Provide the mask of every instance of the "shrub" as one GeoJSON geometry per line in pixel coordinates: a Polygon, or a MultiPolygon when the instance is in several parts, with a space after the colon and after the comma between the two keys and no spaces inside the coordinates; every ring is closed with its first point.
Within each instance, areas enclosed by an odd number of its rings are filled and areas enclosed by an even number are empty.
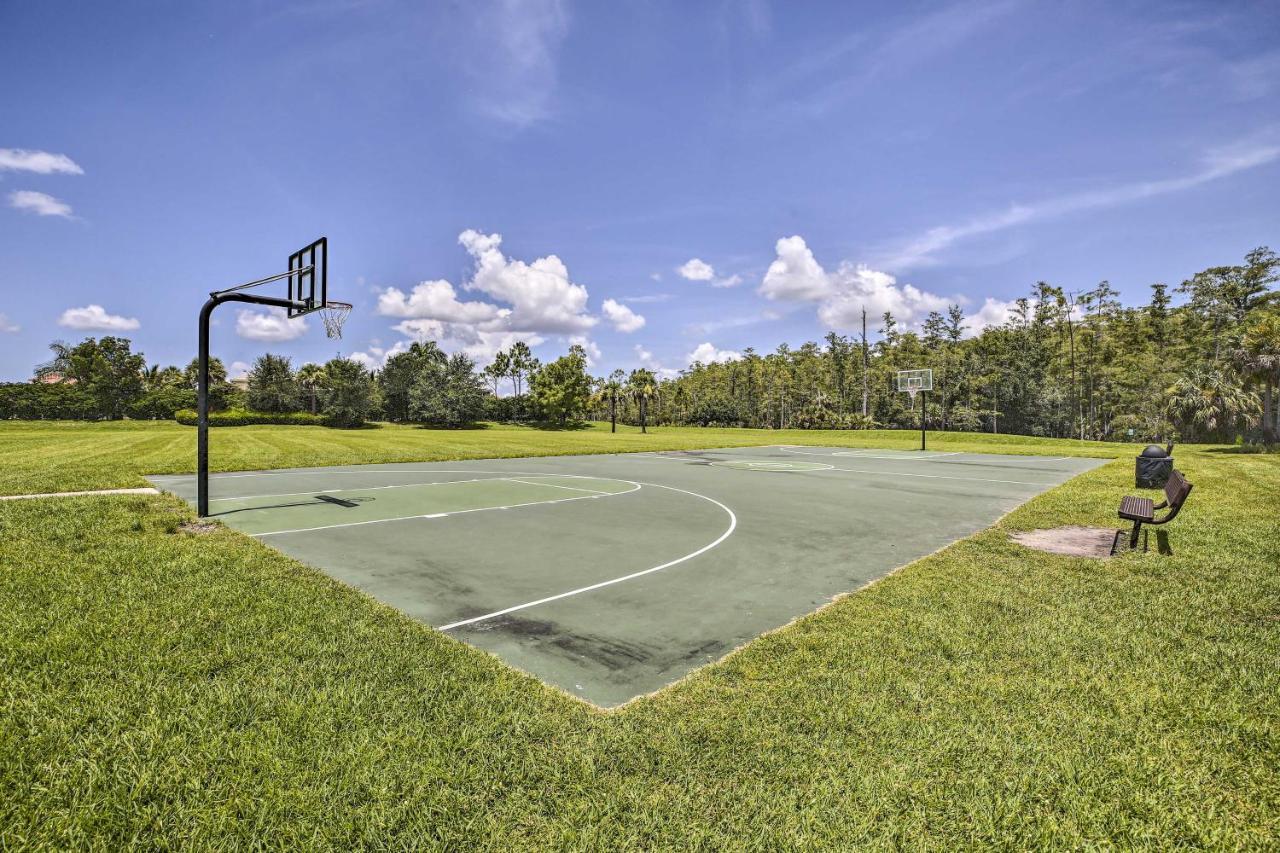
{"type": "Polygon", "coordinates": [[[137,419],[172,419],[178,411],[193,408],[197,401],[197,391],[185,388],[169,387],[148,392],[129,404],[126,410],[129,417],[137,419]]]}
{"type": "MultiPolygon", "coordinates": [[[[223,412],[211,412],[209,416],[209,426],[282,425],[315,426],[328,426],[332,424],[327,417],[303,412],[283,413],[269,413],[240,410],[232,410],[223,412]]],[[[180,424],[194,426],[198,424],[198,414],[195,410],[185,409],[174,413],[174,419],[180,424]]]]}
{"type": "Polygon", "coordinates": [[[0,419],[49,420],[98,420],[97,403],[93,396],[77,384],[65,383],[0,383],[0,419]]]}

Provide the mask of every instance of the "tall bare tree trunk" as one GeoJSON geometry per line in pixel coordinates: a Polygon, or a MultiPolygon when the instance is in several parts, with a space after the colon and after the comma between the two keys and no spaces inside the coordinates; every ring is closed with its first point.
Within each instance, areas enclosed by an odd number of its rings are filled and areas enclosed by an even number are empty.
{"type": "Polygon", "coordinates": [[[861,339],[862,343],[862,415],[864,419],[868,417],[869,387],[868,383],[869,363],[869,355],[867,339],[866,316],[866,311],[864,306],[861,311],[862,327],[861,339]]]}

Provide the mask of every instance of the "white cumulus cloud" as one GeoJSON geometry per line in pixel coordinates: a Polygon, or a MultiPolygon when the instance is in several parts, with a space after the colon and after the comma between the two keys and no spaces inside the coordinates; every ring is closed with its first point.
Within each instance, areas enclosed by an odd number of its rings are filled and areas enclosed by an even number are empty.
{"type": "Polygon", "coordinates": [[[642,366],[654,373],[656,377],[662,380],[667,380],[676,378],[680,375],[678,370],[665,367],[650,351],[638,344],[633,347],[637,359],[642,366]]]}
{"type": "Polygon", "coordinates": [[[713,266],[702,260],[694,257],[675,270],[682,277],[690,281],[709,282],[712,287],[726,288],[735,286],[741,283],[742,279],[738,274],[725,277],[718,276],[713,266]]]}
{"type": "Polygon", "coordinates": [[[0,333],[16,333],[20,331],[20,327],[8,319],[7,315],[0,313],[0,333]]]}
{"type": "Polygon", "coordinates": [[[480,291],[512,306],[510,314],[503,317],[502,326],[508,329],[568,334],[582,333],[596,324],[598,319],[587,313],[588,291],[584,286],[571,282],[566,265],[555,254],[539,258],[530,263],[506,257],[500,250],[502,238],[498,233],[487,235],[468,229],[460,235],[459,241],[476,262],[474,277],[464,288],[470,291],[480,291]]]}
{"type": "MultiPolygon", "coordinates": [[[[567,340],[584,337],[600,320],[587,310],[589,295],[586,286],[573,282],[563,261],[553,254],[528,262],[508,257],[501,251],[502,235],[465,230],[458,239],[475,264],[470,278],[457,287],[445,280],[422,281],[408,293],[392,286],[379,291],[377,313],[401,320],[393,328],[412,340],[435,340],[445,351],[466,353],[480,365],[490,362],[495,352],[521,339],[533,348],[554,334],[567,340]],[[484,297],[468,301],[459,296],[460,291],[484,297]]],[[[618,307],[632,316],[623,324],[643,323],[643,318],[613,300],[611,319],[617,324],[618,307]]]]}
{"type": "Polygon", "coordinates": [[[979,310],[967,317],[969,324],[969,335],[976,335],[986,328],[999,326],[1007,322],[1011,318],[1014,302],[1001,300],[988,296],[979,310]]]}
{"type": "Polygon", "coordinates": [[[58,320],[58,325],[78,330],[131,331],[140,328],[140,322],[135,318],[109,314],[101,305],[91,304],[84,307],[66,309],[58,320]]]}
{"type": "Polygon", "coordinates": [[[604,315],[614,326],[616,330],[625,333],[631,333],[637,331],[645,325],[646,321],[644,317],[638,314],[626,305],[612,299],[606,299],[603,303],[602,308],[604,315]]]}
{"type": "Polygon", "coordinates": [[[885,311],[892,312],[899,321],[910,324],[929,312],[945,310],[950,302],[965,300],[958,298],[952,300],[920,289],[910,284],[901,284],[890,274],[846,261],[841,263],[835,271],[829,272],[822,267],[801,236],[780,238],[776,244],[776,258],[770,265],[758,291],[768,299],[817,303],[819,320],[829,328],[853,328],[861,322],[861,312],[864,307],[871,318],[879,318],[885,311]]]}
{"type": "Polygon", "coordinates": [[[237,310],[236,334],[245,339],[268,342],[280,342],[293,340],[304,334],[308,327],[304,318],[288,318],[286,310],[272,307],[263,312],[246,309],[237,310]]]}
{"type": "MultiPolygon", "coordinates": [[[[487,365],[499,350],[508,350],[516,341],[522,341],[532,348],[544,343],[546,339],[540,335],[526,332],[484,331],[471,326],[418,318],[404,320],[392,327],[411,341],[435,341],[444,351],[465,353],[481,367],[487,365]]],[[[384,352],[376,348],[370,348],[370,352],[383,360],[408,348],[407,341],[400,341],[384,352]]]]}
{"type": "Polygon", "coordinates": [[[510,311],[488,303],[476,301],[464,302],[458,300],[453,285],[443,280],[419,282],[408,296],[397,288],[389,287],[379,295],[377,313],[386,316],[413,318],[428,318],[448,322],[473,324],[489,322],[509,315],[510,311]]]}
{"type": "Polygon", "coordinates": [[[18,190],[10,193],[9,197],[10,207],[42,216],[56,216],[66,218],[71,218],[73,214],[71,206],[64,202],[48,194],[36,191],[26,190],[18,190]]]}
{"type": "Polygon", "coordinates": [[[714,267],[698,258],[692,258],[676,270],[679,275],[689,280],[696,281],[709,281],[715,277],[714,267]]]}
{"type": "Polygon", "coordinates": [[[348,359],[359,364],[368,371],[372,371],[379,370],[385,363],[385,359],[376,357],[366,352],[354,352],[347,356],[348,359]]]}
{"type": "Polygon", "coordinates": [[[243,361],[233,361],[228,370],[228,378],[233,380],[246,378],[251,369],[251,365],[243,361]]]}
{"type": "Polygon", "coordinates": [[[82,175],[84,170],[69,157],[65,155],[36,150],[0,148],[0,171],[26,171],[38,174],[52,174],[56,173],[82,175]]]}
{"type": "Polygon", "coordinates": [[[687,355],[687,359],[690,364],[697,363],[707,364],[740,360],[742,356],[741,352],[730,350],[723,350],[716,348],[711,342],[703,342],[687,355]]]}
{"type": "Polygon", "coordinates": [[[585,336],[571,336],[567,339],[570,345],[574,345],[581,346],[587,354],[587,366],[591,367],[598,363],[602,358],[602,352],[597,344],[585,336]]]}

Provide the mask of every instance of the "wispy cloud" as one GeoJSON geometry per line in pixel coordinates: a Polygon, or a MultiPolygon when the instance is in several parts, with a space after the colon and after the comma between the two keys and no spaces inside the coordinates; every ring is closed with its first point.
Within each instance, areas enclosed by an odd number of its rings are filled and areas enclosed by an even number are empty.
{"type": "Polygon", "coordinates": [[[1241,100],[1251,100],[1261,98],[1280,88],[1280,51],[1274,51],[1237,62],[1229,63],[1228,72],[1236,94],[1241,100]]]}
{"type": "Polygon", "coordinates": [[[497,120],[519,126],[529,125],[551,116],[558,79],[558,51],[569,29],[569,16],[561,0],[491,0],[469,7],[475,15],[472,22],[474,43],[468,53],[467,68],[474,81],[478,109],[497,120]]]}
{"type": "Polygon", "coordinates": [[[42,216],[56,216],[66,218],[73,218],[72,208],[66,203],[50,195],[41,192],[28,190],[20,190],[10,193],[9,201],[12,208],[42,216]]]}
{"type": "Polygon", "coordinates": [[[758,314],[754,314],[692,323],[685,327],[686,332],[694,335],[703,336],[710,335],[723,330],[751,326],[780,319],[785,315],[781,312],[770,309],[766,309],[758,314]]]}
{"type": "Polygon", "coordinates": [[[20,331],[20,326],[10,321],[6,314],[0,313],[0,333],[16,333],[20,331]]]}
{"type": "Polygon", "coordinates": [[[937,226],[905,242],[874,261],[876,267],[898,271],[932,263],[936,254],[964,239],[1002,231],[1032,222],[1088,210],[1103,209],[1150,198],[1182,192],[1226,177],[1271,163],[1280,158],[1280,144],[1240,144],[1210,151],[1199,169],[1187,175],[1156,180],[1135,182],[1104,189],[1063,195],[1028,203],[1015,203],[1005,210],[981,215],[961,224],[937,226]]]}
{"type": "Polygon", "coordinates": [[[84,170],[68,156],[37,150],[0,148],[0,171],[24,171],[40,174],[52,174],[56,173],[82,175],[84,170]]]}
{"type": "Polygon", "coordinates": [[[905,73],[969,41],[1021,6],[1019,0],[976,0],[951,4],[885,33],[857,32],[823,48],[817,48],[790,67],[774,75],[765,93],[780,94],[783,89],[807,86],[810,93],[794,102],[803,112],[820,113],[855,95],[885,75],[905,73]]]}

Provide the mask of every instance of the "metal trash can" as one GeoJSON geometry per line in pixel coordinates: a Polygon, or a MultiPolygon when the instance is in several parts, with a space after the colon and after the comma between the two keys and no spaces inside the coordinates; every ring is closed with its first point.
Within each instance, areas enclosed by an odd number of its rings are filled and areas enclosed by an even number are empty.
{"type": "Polygon", "coordinates": [[[1162,489],[1168,480],[1174,464],[1172,453],[1173,444],[1166,447],[1161,447],[1157,445],[1148,445],[1136,459],[1135,472],[1136,488],[1162,489]]]}

